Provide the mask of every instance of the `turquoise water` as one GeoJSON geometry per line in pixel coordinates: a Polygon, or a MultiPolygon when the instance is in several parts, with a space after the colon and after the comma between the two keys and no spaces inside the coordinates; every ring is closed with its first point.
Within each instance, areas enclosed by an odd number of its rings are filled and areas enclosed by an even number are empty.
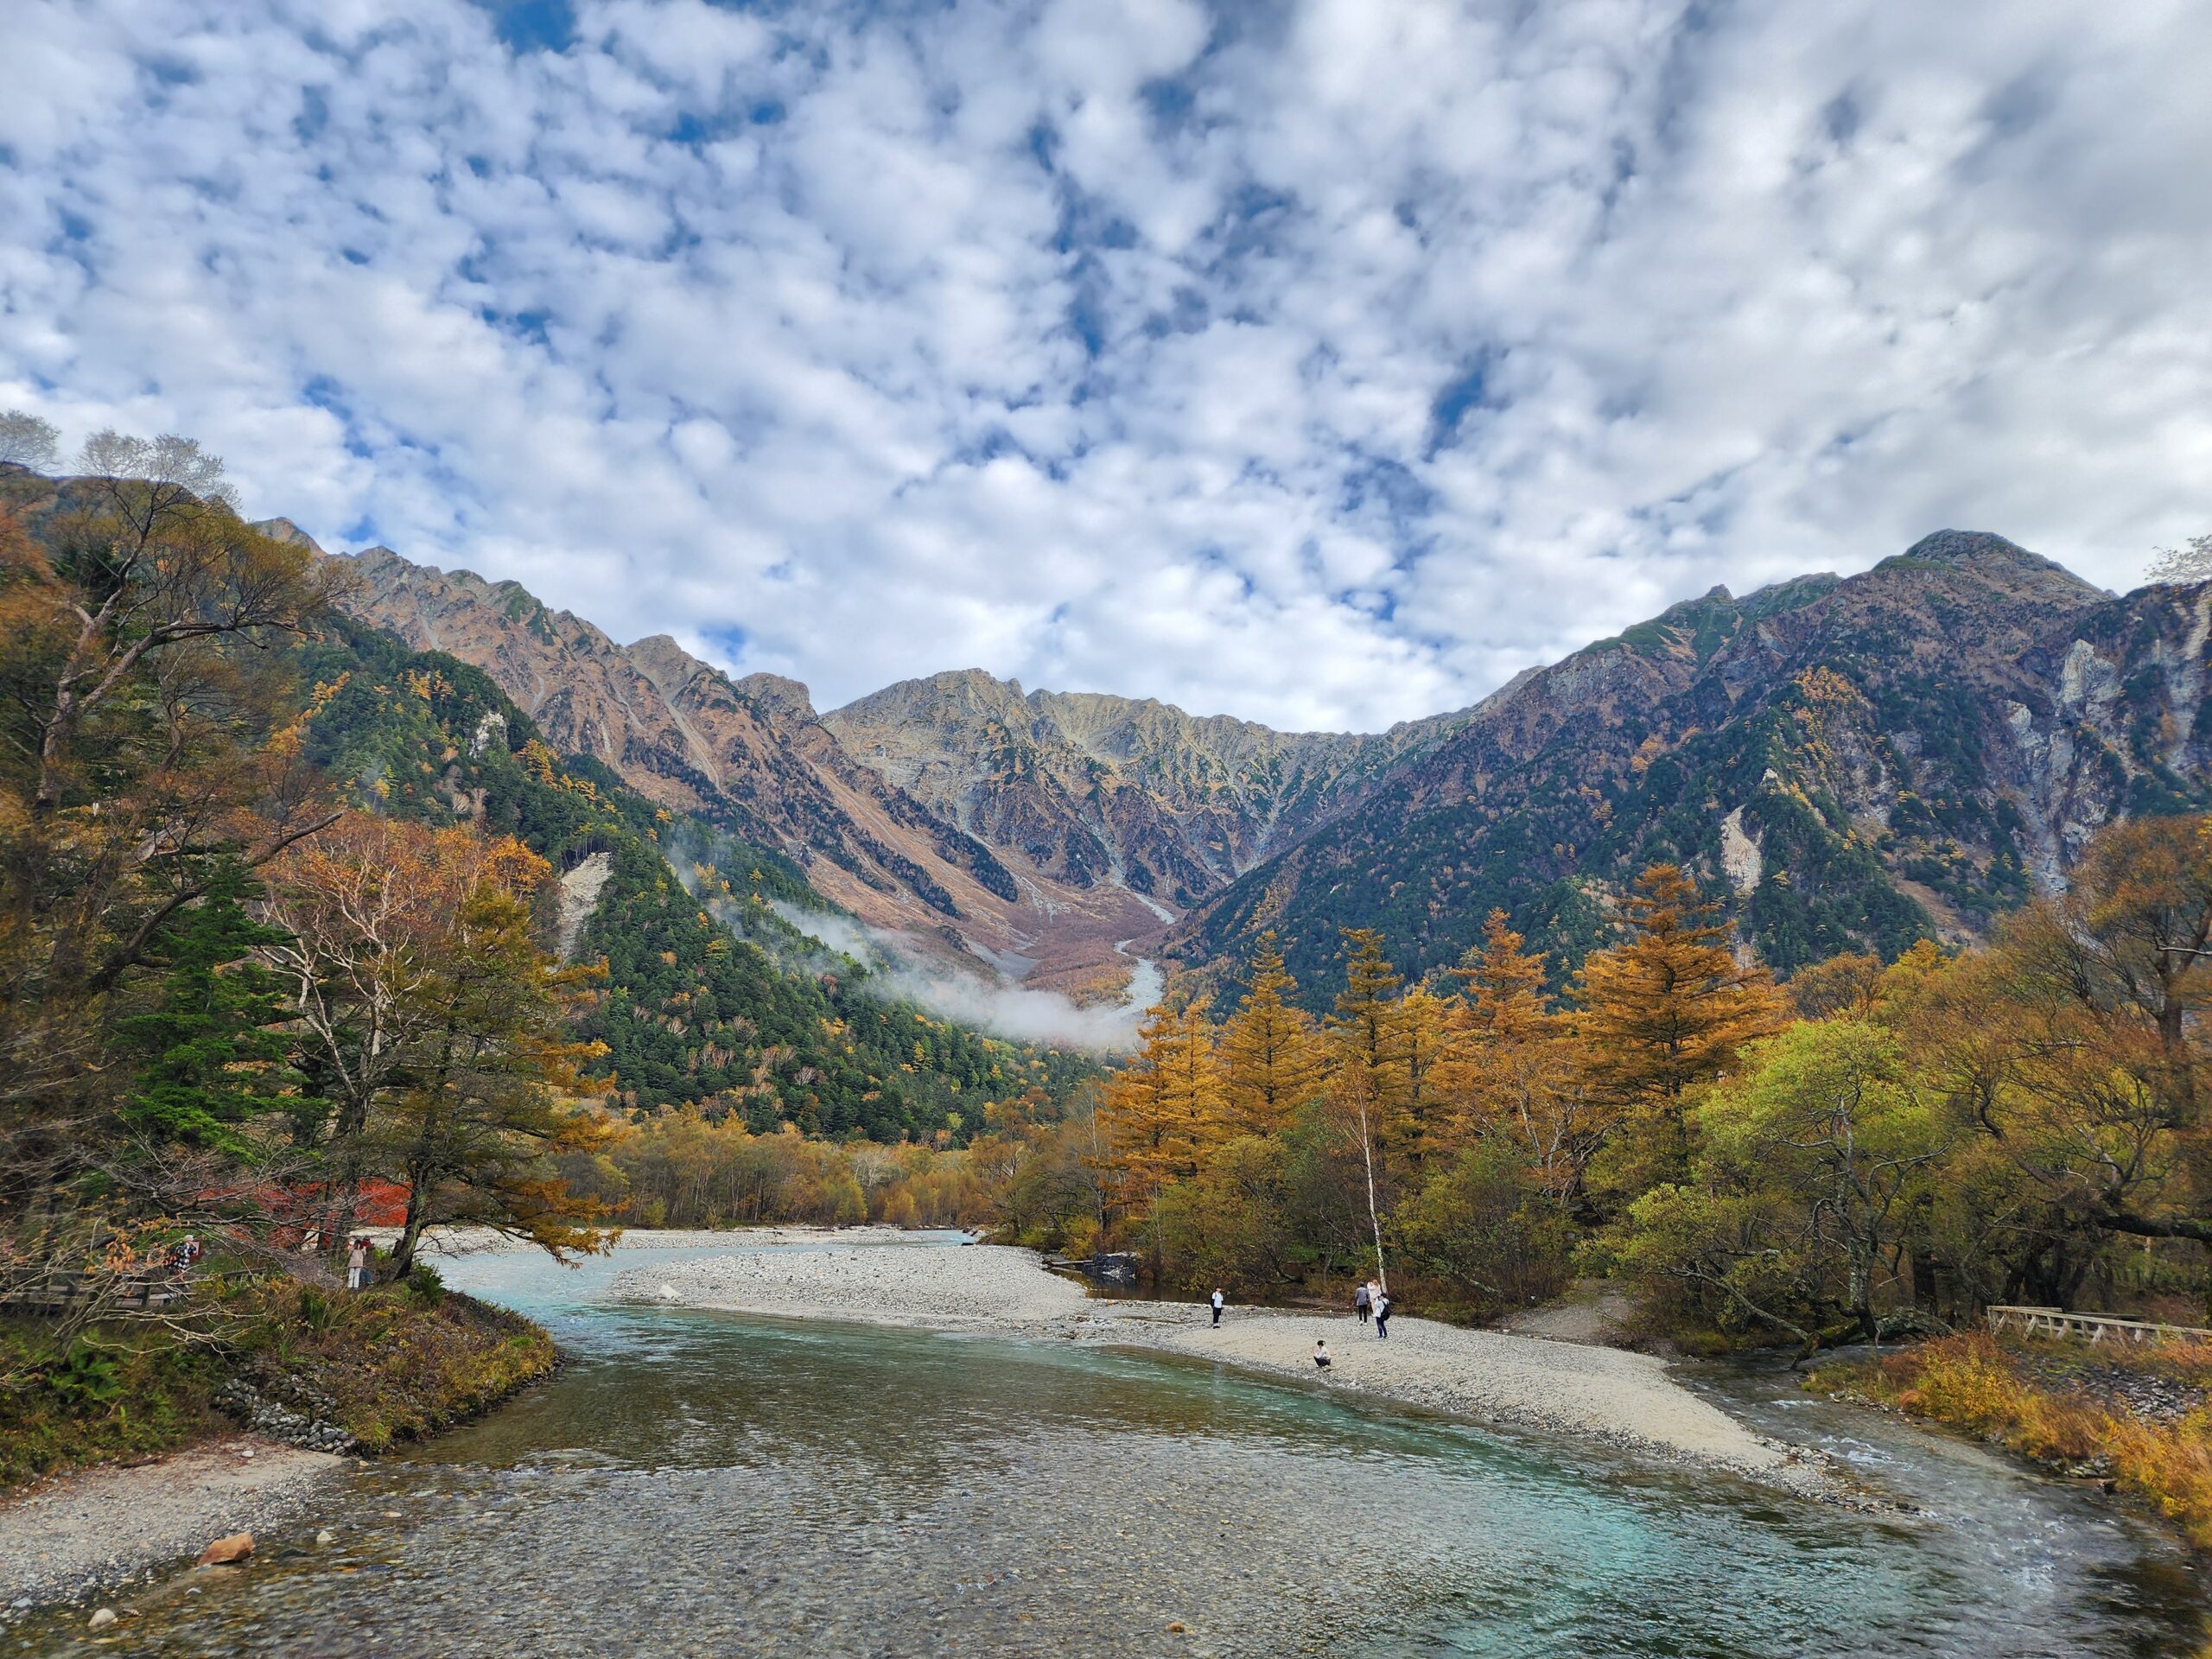
{"type": "MultiPolygon", "coordinates": [[[[2202,1592],[2177,1553],[2099,1507],[1967,1449],[1798,1397],[1777,1379],[1712,1372],[1700,1379],[1783,1433],[1831,1445],[1929,1516],[1884,1520],[1783,1498],[1732,1480],[1685,1477],[1586,1447],[1497,1433],[1198,1364],[1057,1345],[593,1305],[597,1283],[653,1255],[631,1250],[574,1274],[521,1256],[469,1258],[448,1276],[549,1321],[576,1359],[562,1376],[484,1421],[335,1483],[322,1506],[242,1574],[187,1574],[139,1599],[122,1645],[143,1654],[1197,1654],[1757,1656],[2168,1656],[2192,1653],[2204,1627],[2202,1592]],[[340,1537],[320,1551],[305,1541],[323,1524],[340,1537]]],[[[16,1651],[79,1651],[76,1630],[22,1631],[16,1651]]]]}

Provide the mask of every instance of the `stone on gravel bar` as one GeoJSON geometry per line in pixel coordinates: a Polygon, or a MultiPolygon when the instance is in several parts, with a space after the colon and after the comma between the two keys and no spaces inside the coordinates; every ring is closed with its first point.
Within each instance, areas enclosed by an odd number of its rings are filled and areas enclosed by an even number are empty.
{"type": "Polygon", "coordinates": [[[243,1561],[252,1554],[255,1548],[253,1535],[249,1531],[230,1535],[213,1541],[199,1555],[198,1561],[200,1566],[232,1565],[243,1561]]]}

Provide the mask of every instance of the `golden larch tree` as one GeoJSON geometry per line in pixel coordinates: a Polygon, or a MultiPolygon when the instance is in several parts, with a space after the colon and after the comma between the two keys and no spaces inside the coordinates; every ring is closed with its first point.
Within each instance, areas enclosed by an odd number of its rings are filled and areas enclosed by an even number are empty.
{"type": "Polygon", "coordinates": [[[1273,1135],[1285,1128],[1294,1109],[1319,1087],[1322,1067],[1313,1020],[1291,1001],[1298,989],[1271,933],[1266,933],[1253,960],[1244,998],[1219,1035],[1219,1052],[1229,1120],[1236,1133],[1273,1135]]]}
{"type": "Polygon", "coordinates": [[[1204,1152],[1226,1136],[1227,1121],[1219,1063],[1204,999],[1196,999],[1178,1014],[1159,1005],[1152,1009],[1140,1032],[1140,1051],[1103,1089],[1096,1118],[1106,1145],[1105,1162],[1117,1201],[1126,1211],[1141,1211],[1165,1184],[1192,1175],[1204,1152]]]}
{"type": "Polygon", "coordinates": [[[1574,982],[1584,1079],[1619,1113],[1619,1173],[1636,1191],[1678,1178],[1687,1170],[1689,1150],[1685,1096],[1694,1087],[1727,1072],[1745,1045],[1778,1030],[1784,1019],[1784,1005],[1764,966],[1740,963],[1730,946],[1730,927],[1680,867],[1656,863],[1643,871],[1626,904],[1630,937],[1621,944],[1591,954],[1574,982]]]}
{"type": "Polygon", "coordinates": [[[1354,1068],[1363,1075],[1366,1096],[1385,1111],[1396,1109],[1402,1102],[1404,1085],[1403,1039],[1394,1002],[1402,981],[1384,953],[1382,935],[1376,929],[1344,929],[1341,935],[1349,950],[1345,988],[1336,999],[1335,1012],[1326,1021],[1336,1065],[1354,1068]]]}
{"type": "Polygon", "coordinates": [[[1579,1205],[1585,1169],[1610,1119],[1582,1077],[1572,1033],[1546,994],[1545,954],[1529,950],[1503,911],[1493,909],[1485,919],[1483,944],[1470,950],[1452,973],[1465,988],[1453,1007],[1451,1039],[1436,1070],[1434,1087],[1444,1098],[1459,1143],[1491,1135],[1503,1135],[1523,1150],[1548,1193],[1569,1205],[1579,1205]]]}

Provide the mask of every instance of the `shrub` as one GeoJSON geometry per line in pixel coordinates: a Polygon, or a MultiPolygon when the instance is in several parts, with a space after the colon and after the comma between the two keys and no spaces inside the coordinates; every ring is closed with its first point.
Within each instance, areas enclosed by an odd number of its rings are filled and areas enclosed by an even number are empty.
{"type": "MultiPolygon", "coordinates": [[[[2080,1390],[2047,1389],[2023,1374],[2018,1357],[1986,1332],[1934,1340],[1883,1359],[1878,1365],[1830,1369],[1813,1380],[1822,1387],[1842,1383],[1916,1415],[1967,1429],[2050,1468],[2108,1468],[2118,1489],[2137,1498],[2175,1525],[2195,1548],[2212,1553],[2212,1406],[2202,1406],[2172,1424],[2145,1420],[2122,1407],[2113,1410],[2080,1390]]],[[[2138,1355],[2108,1355],[2109,1363],[2178,1376],[2200,1385],[2206,1379],[2208,1356],[2202,1348],[2173,1344],[2138,1355]]]]}
{"type": "Polygon", "coordinates": [[[79,1342],[69,1351],[63,1363],[48,1371],[44,1378],[47,1387],[72,1408],[103,1407],[121,1396],[125,1386],[116,1356],[79,1342]]]}

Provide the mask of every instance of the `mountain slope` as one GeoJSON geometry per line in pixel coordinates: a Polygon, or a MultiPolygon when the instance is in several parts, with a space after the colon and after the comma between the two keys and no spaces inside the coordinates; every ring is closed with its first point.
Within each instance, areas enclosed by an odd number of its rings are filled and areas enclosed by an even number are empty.
{"type": "Polygon", "coordinates": [[[569,956],[607,963],[607,978],[581,1019],[581,1034],[604,1041],[623,1103],[645,1109],[687,1103],[744,1116],[757,1132],[789,1122],[811,1134],[861,1133],[882,1141],[963,1135],[977,1121],[982,1099],[1010,1097],[1032,1084],[1058,1092],[1090,1068],[1083,1058],[989,1038],[878,996],[856,964],[834,959],[777,916],[770,901],[812,901],[797,871],[768,852],[715,836],[646,802],[594,761],[558,762],[532,721],[483,673],[442,652],[411,651],[392,637],[354,621],[297,648],[301,681],[315,688],[299,725],[307,757],[377,811],[439,824],[471,823],[517,835],[563,872],[555,921],[569,956]],[[671,865],[664,845],[683,847],[684,869],[671,865]]]}
{"type": "Polygon", "coordinates": [[[489,583],[468,571],[442,572],[374,547],[348,560],[356,579],[348,609],[416,648],[441,650],[483,670],[534,719],[557,751],[594,757],[657,804],[721,825],[791,857],[818,893],[868,922],[998,961],[1033,964],[1033,983],[1076,985],[1127,975],[1116,942],[1158,931],[1158,919],[1131,893],[1065,882],[1016,852],[1003,857],[849,755],[816,715],[804,686],[769,675],[733,680],[660,635],[622,647],[587,620],[545,607],[516,582],[489,583]]]}
{"type": "Polygon", "coordinates": [[[971,669],[897,683],[822,717],[851,755],[967,832],[1083,889],[1113,880],[1188,907],[1294,841],[1320,817],[1362,797],[1395,760],[1433,747],[1465,718],[1452,715],[1401,725],[1382,734],[1286,734],[1229,717],[1193,717],[1170,705],[1103,695],[1034,691],[971,669]]]}
{"type": "Polygon", "coordinates": [[[1999,537],[1944,531],[1854,579],[1806,578],[1737,601],[1720,588],[1535,674],[1481,708],[1448,741],[1400,769],[1363,801],[1206,903],[1171,934],[1168,946],[1194,965],[1242,954],[1261,928],[1276,930],[1308,985],[1332,972],[1338,925],[1382,926],[1402,966],[1421,972],[1456,961],[1495,904],[1568,963],[1605,931],[1611,896],[1646,861],[1686,861],[1734,900],[1746,936],[1782,971],[1844,948],[1898,950],[1917,936],[1970,937],[2038,882],[2055,883],[2096,825],[2122,813],[2177,810],[2212,800],[2212,675],[2205,665],[2212,588],[2152,588],[2117,600],[1999,537]]]}

